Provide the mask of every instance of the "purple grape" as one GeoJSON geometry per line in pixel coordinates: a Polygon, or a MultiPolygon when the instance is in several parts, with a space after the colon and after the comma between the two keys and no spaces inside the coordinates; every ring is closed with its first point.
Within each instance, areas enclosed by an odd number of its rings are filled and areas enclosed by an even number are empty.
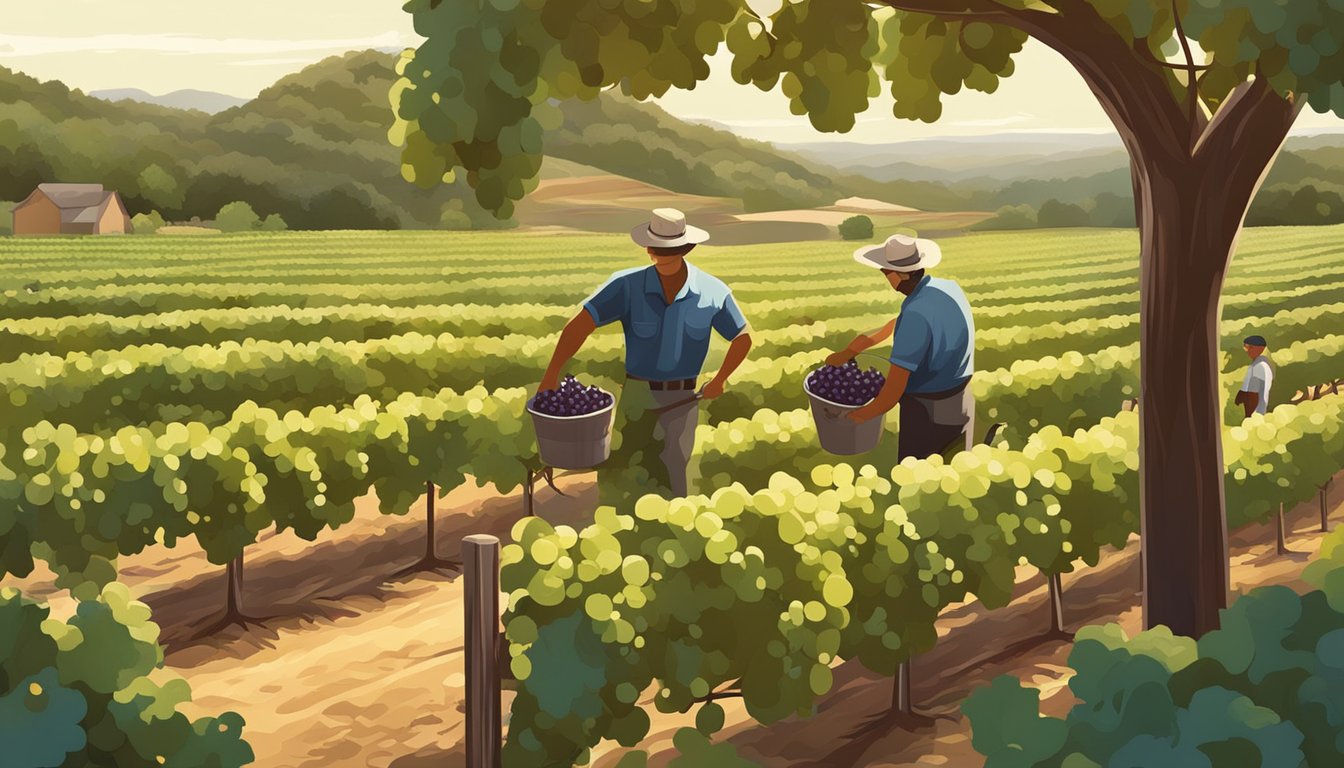
{"type": "Polygon", "coordinates": [[[813,394],[837,404],[853,406],[863,405],[875,397],[885,384],[885,376],[875,369],[859,369],[856,361],[852,359],[842,366],[836,367],[827,365],[813,371],[807,378],[807,387],[813,394]]]}
{"type": "Polygon", "coordinates": [[[572,375],[567,375],[555,390],[540,391],[533,402],[533,410],[546,415],[565,417],[585,415],[602,410],[614,403],[613,397],[596,386],[584,386],[572,375]]]}

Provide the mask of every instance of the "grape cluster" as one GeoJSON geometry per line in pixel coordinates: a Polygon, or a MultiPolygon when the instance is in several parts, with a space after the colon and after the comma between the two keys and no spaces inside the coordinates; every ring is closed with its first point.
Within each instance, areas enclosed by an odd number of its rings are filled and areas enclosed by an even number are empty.
{"type": "Polygon", "coordinates": [[[851,359],[841,367],[826,365],[813,371],[806,380],[808,391],[817,396],[840,405],[860,406],[873,399],[885,384],[885,376],[874,368],[860,369],[855,360],[851,359]]]}
{"type": "Polygon", "coordinates": [[[585,387],[572,375],[567,375],[561,382],[557,389],[541,391],[533,401],[532,408],[537,412],[548,416],[567,417],[586,415],[605,409],[613,403],[613,396],[595,385],[585,387]]]}

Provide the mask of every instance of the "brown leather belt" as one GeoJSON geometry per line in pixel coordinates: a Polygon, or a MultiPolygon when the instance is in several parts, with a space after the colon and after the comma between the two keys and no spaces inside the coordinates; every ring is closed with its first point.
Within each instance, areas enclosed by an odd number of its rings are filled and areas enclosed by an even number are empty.
{"type": "Polygon", "coordinates": [[[697,380],[693,378],[679,380],[665,381],[655,381],[643,379],[639,377],[631,375],[627,375],[627,379],[646,382],[651,390],[660,391],[671,391],[692,390],[696,389],[697,380]]]}

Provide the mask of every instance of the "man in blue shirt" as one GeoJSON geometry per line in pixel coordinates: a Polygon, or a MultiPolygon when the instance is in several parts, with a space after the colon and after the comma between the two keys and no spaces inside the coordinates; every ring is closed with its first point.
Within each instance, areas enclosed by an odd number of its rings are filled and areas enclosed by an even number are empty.
{"type": "Polygon", "coordinates": [[[830,356],[827,363],[841,366],[860,352],[892,336],[891,367],[882,390],[871,402],[849,414],[856,423],[866,421],[901,405],[898,456],[922,458],[971,448],[975,404],[968,384],[973,373],[974,327],[970,307],[962,290],[954,281],[930,277],[925,271],[941,262],[941,251],[935,242],[896,234],[880,246],[860,248],[853,256],[860,264],[881,270],[892,287],[905,296],[899,316],[880,328],[855,338],[845,349],[830,356]]]}
{"type": "Polygon", "coordinates": [[[596,327],[620,320],[625,338],[627,382],[621,394],[616,424],[621,442],[601,471],[609,477],[598,483],[605,500],[641,487],[677,497],[689,495],[691,482],[688,471],[699,412],[695,391],[708,350],[711,329],[731,343],[718,373],[698,392],[701,397],[712,399],[721,395],[727,379],[745,358],[752,343],[744,317],[726,284],[686,262],[684,256],[710,236],[703,230],[688,225],[682,212],[666,208],[653,210],[651,221],[632,230],[632,239],[646,249],[654,265],[616,272],[584,302],[582,310],[565,326],[539,389],[554,389],[565,366],[596,327]],[[659,461],[651,460],[660,442],[659,461]]]}

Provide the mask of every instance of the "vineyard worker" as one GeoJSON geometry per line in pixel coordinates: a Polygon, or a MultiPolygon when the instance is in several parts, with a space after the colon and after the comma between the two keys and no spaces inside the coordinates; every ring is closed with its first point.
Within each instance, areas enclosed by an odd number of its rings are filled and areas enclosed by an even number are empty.
{"type": "Polygon", "coordinates": [[[849,418],[859,424],[901,405],[897,455],[901,458],[922,458],[971,448],[974,417],[974,397],[968,385],[973,372],[974,326],[968,301],[960,287],[952,280],[931,277],[925,272],[941,262],[941,250],[934,241],[895,234],[880,245],[861,248],[853,256],[860,264],[881,270],[892,287],[904,295],[899,316],[877,330],[857,336],[846,348],[828,357],[829,365],[842,365],[862,351],[891,337],[890,369],[882,389],[872,402],[850,413],[849,418]]]}
{"type": "Polygon", "coordinates": [[[1267,412],[1274,375],[1266,354],[1266,341],[1261,335],[1251,335],[1244,340],[1243,347],[1248,356],[1252,361],[1241,387],[1234,400],[1235,404],[1242,405],[1247,418],[1256,413],[1263,414],[1267,412]]]}
{"type": "Polygon", "coordinates": [[[618,271],[584,301],[582,310],[565,326],[541,384],[542,391],[556,387],[562,369],[596,327],[619,321],[623,324],[627,381],[621,394],[616,426],[621,436],[620,446],[603,468],[604,474],[637,469],[629,483],[605,483],[614,494],[634,491],[651,482],[662,492],[679,497],[689,494],[688,470],[700,408],[694,393],[708,352],[711,329],[731,343],[718,373],[699,390],[702,398],[713,399],[722,394],[726,380],[746,357],[752,342],[746,320],[726,284],[684,260],[696,245],[710,239],[707,231],[688,225],[684,214],[674,208],[655,209],[650,220],[631,231],[633,241],[646,249],[653,265],[618,271]],[[659,461],[652,460],[660,441],[659,461]]]}

